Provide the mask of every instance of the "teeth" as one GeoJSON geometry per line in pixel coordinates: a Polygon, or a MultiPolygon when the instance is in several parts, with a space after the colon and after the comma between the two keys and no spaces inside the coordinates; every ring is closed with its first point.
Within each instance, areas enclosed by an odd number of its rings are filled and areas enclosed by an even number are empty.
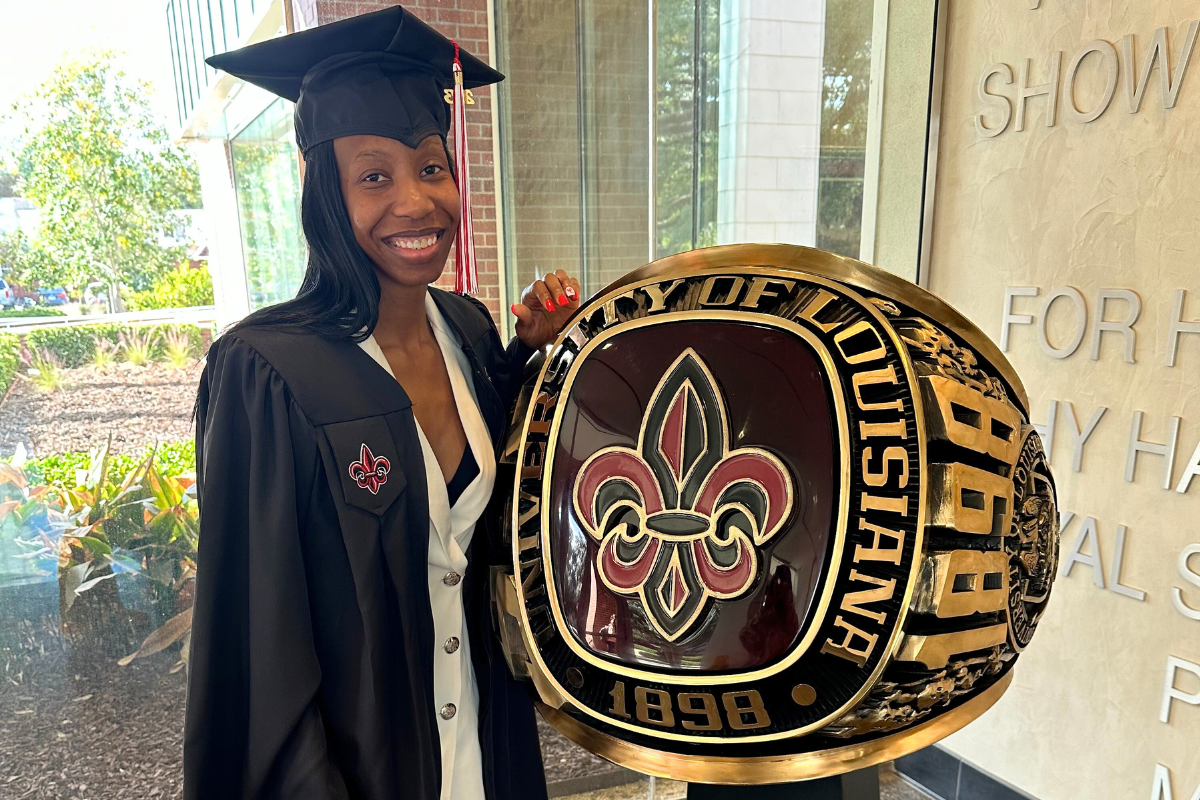
{"type": "Polygon", "coordinates": [[[389,244],[394,247],[401,249],[419,250],[430,247],[437,242],[438,238],[435,234],[419,238],[394,238],[389,240],[389,244]]]}

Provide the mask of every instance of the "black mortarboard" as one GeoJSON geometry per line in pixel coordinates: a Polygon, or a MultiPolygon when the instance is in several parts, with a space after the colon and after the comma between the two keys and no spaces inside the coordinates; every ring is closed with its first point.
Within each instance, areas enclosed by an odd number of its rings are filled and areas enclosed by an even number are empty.
{"type": "MultiPolygon", "coordinates": [[[[207,58],[206,63],[296,103],[295,124],[297,142],[302,152],[316,144],[342,136],[368,134],[396,139],[413,148],[432,133],[447,137],[452,112],[445,99],[445,90],[455,87],[452,67],[456,54],[456,44],[400,6],[395,6],[273,39],[207,58]]],[[[483,86],[503,80],[503,75],[466,51],[459,51],[464,89],[483,86]]]]}

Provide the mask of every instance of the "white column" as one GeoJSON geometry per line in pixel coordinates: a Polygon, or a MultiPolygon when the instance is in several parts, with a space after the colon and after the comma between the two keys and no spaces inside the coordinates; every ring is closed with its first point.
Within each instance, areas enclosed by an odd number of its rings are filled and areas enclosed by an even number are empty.
{"type": "Polygon", "coordinates": [[[190,150],[197,162],[201,185],[201,191],[209,240],[209,269],[213,280],[217,327],[221,330],[248,314],[250,309],[237,200],[225,143],[222,139],[189,139],[190,150]]]}
{"type": "Polygon", "coordinates": [[[815,243],[822,87],[825,0],[726,0],[722,3],[720,132],[718,194],[718,243],[753,241],[811,245],[815,243]]]}

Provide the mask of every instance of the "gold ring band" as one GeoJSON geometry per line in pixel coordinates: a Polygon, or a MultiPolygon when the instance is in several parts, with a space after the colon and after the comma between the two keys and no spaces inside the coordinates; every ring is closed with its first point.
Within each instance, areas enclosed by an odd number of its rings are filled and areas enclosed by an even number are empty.
{"type": "Polygon", "coordinates": [[[663,259],[624,276],[581,307],[524,387],[501,463],[513,472],[505,538],[513,558],[492,576],[498,629],[513,674],[530,678],[548,719],[571,738],[620,764],[686,780],[760,783],[820,776],[895,756],[914,742],[949,734],[996,700],[1045,609],[1057,565],[1058,525],[1054,486],[1020,380],[992,342],[968,320],[925,291],[875,267],[809,248],[781,245],[715,247],[663,259]]]}

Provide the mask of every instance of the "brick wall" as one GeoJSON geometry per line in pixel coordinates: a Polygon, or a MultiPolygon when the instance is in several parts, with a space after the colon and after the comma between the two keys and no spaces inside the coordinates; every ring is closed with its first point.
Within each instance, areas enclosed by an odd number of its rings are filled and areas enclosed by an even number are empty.
{"type": "Polygon", "coordinates": [[[508,150],[506,181],[509,203],[508,231],[515,258],[509,268],[515,272],[515,282],[525,286],[534,276],[562,268],[575,275],[580,275],[580,193],[575,16],[575,3],[558,0],[518,0],[497,4],[504,33],[507,108],[504,120],[508,150]]]}
{"type": "MultiPolygon", "coordinates": [[[[500,320],[499,289],[502,278],[499,272],[496,197],[494,182],[491,105],[493,98],[491,86],[473,90],[477,104],[466,107],[470,154],[471,192],[475,226],[475,243],[480,289],[476,296],[486,304],[496,319],[500,320]]],[[[401,5],[484,61],[489,63],[487,0],[409,0],[401,5]]],[[[391,6],[396,4],[379,0],[316,0],[317,22],[322,24],[391,6]]],[[[447,267],[437,285],[452,290],[454,257],[452,253],[447,267]]]]}

